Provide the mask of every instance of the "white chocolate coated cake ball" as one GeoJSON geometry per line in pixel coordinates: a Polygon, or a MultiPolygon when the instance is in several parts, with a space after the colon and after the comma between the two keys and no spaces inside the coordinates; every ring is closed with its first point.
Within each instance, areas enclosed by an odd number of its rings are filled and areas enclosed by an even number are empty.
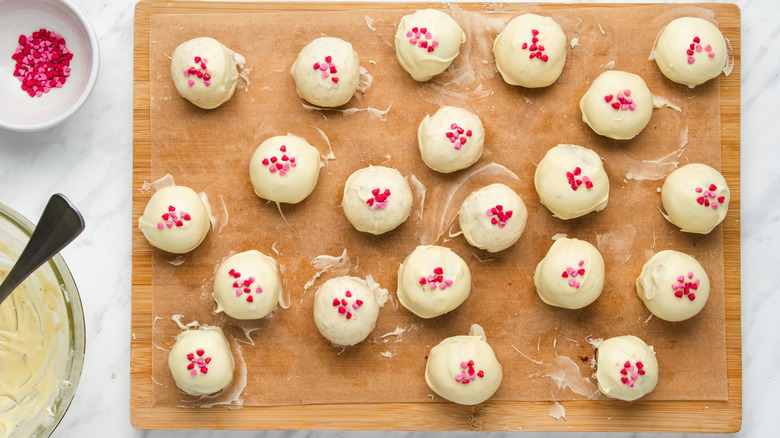
{"type": "Polygon", "coordinates": [[[176,384],[183,391],[192,395],[209,395],[220,391],[227,387],[232,381],[234,368],[234,361],[228,341],[220,328],[216,327],[203,326],[199,329],[184,331],[177,336],[176,341],[169,354],[168,364],[176,384]]]}
{"type": "Polygon", "coordinates": [[[489,252],[497,252],[508,248],[518,241],[525,228],[527,219],[527,211],[522,200],[516,192],[504,184],[495,183],[472,192],[463,202],[459,212],[459,224],[465,238],[471,245],[489,252]]]}
{"type": "Polygon", "coordinates": [[[644,265],[640,274],[636,281],[636,290],[639,297],[654,316],[664,320],[674,322],[686,320],[698,314],[704,307],[708,299],[710,291],[710,284],[709,279],[705,271],[698,261],[689,255],[674,250],[665,250],[656,254],[644,265]]]}
{"type": "Polygon", "coordinates": [[[502,382],[503,374],[502,366],[498,361],[493,350],[480,333],[482,328],[474,324],[468,335],[462,336],[455,336],[444,339],[429,352],[425,373],[426,382],[431,390],[440,396],[450,401],[463,405],[475,405],[483,402],[491,397],[497,390],[502,382]]]}
{"type": "Polygon", "coordinates": [[[397,296],[402,305],[416,315],[423,318],[432,318],[454,310],[465,301],[471,291],[471,274],[468,266],[464,260],[448,248],[437,246],[418,246],[412,253],[408,255],[398,270],[398,285],[397,296]]]}
{"type": "Polygon", "coordinates": [[[256,194],[260,197],[271,201],[295,204],[305,199],[314,189],[318,180],[321,165],[319,151],[308,143],[302,138],[289,134],[284,136],[277,136],[267,139],[256,149],[250,161],[250,179],[256,194]]]}
{"type": "Polygon", "coordinates": [[[371,166],[358,170],[351,174],[345,184],[342,201],[342,207],[346,217],[357,230],[377,235],[393,230],[406,221],[410,214],[413,201],[411,189],[407,181],[396,169],[380,166],[371,166]]]}
{"type": "Polygon", "coordinates": [[[419,126],[417,135],[419,147],[423,161],[433,170],[443,173],[449,173],[464,169],[475,163],[482,155],[485,137],[485,132],[481,120],[474,114],[464,109],[450,106],[443,106],[432,116],[426,115],[419,126]]]}
{"type": "Polygon", "coordinates": [[[653,97],[642,78],[634,74],[622,71],[606,71],[596,78],[580,101],[580,106],[583,121],[598,134],[610,138],[620,140],[628,140],[639,134],[648,124],[652,115],[653,107],[653,97]]]}
{"type": "Polygon", "coordinates": [[[373,291],[369,289],[364,281],[359,278],[344,276],[330,279],[323,284],[316,292],[314,300],[314,321],[321,334],[335,345],[344,346],[354,345],[364,340],[374,330],[378,316],[379,306],[373,291]]]}
{"type": "Polygon", "coordinates": [[[314,105],[322,107],[336,107],[346,104],[358,90],[360,77],[360,68],[358,56],[351,44],[341,39],[329,37],[322,37],[314,40],[302,49],[291,68],[291,73],[295,82],[297,92],[300,97],[314,105]]]}
{"type": "Polygon", "coordinates": [[[178,46],[172,54],[170,70],[175,87],[180,95],[194,104],[205,109],[213,109],[228,101],[234,93],[238,79],[238,68],[243,68],[245,60],[242,56],[234,52],[215,39],[204,37],[200,37],[185,42],[178,46]]]}
{"type": "Polygon", "coordinates": [[[707,165],[699,163],[691,163],[677,169],[667,177],[662,187],[662,201],[665,212],[664,217],[685,232],[704,234],[711,232],[717,225],[721,223],[727,214],[730,197],[730,191],[723,176],[715,169],[707,165]]]}
{"type": "Polygon", "coordinates": [[[146,206],[143,214],[138,221],[138,227],[152,246],[168,252],[179,254],[185,253],[194,249],[205,239],[210,227],[210,220],[208,211],[204,203],[198,194],[190,188],[185,186],[167,186],[159,189],[153,194],[146,206]]]}
{"type": "Polygon", "coordinates": [[[465,34],[461,28],[450,15],[438,10],[428,9],[418,11],[402,18],[397,29],[394,41],[396,52],[396,56],[402,68],[410,74],[414,80],[424,82],[447,69],[459,53],[460,47],[466,40],[465,34]]]}
{"type": "Polygon", "coordinates": [[[241,320],[259,319],[265,317],[275,309],[278,303],[281,290],[281,285],[278,267],[276,260],[255,250],[250,250],[229,257],[222,262],[217,270],[214,280],[213,297],[217,304],[216,312],[223,312],[233,318],[241,320]]]}
{"type": "Polygon", "coordinates": [[[539,297],[547,304],[568,309],[580,309],[594,302],[600,295],[604,286],[605,268],[603,258],[598,250],[588,242],[576,239],[560,238],[554,242],[549,251],[536,267],[534,278],[534,283],[539,297]]]}
{"type": "Polygon", "coordinates": [[[607,206],[609,194],[609,180],[599,155],[592,150],[581,146],[564,144],[559,144],[549,150],[537,166],[534,179],[534,183],[541,202],[552,212],[555,217],[566,220],[583,216],[593,211],[601,211],[607,206]]]}
{"type": "Polygon", "coordinates": [[[728,56],[725,38],[714,24],[704,19],[691,17],[682,17],[672,21],[662,30],[656,42],[654,53],[655,60],[660,70],[666,77],[674,82],[686,85],[692,88],[718,76],[725,68],[728,56]]]}
{"type": "Polygon", "coordinates": [[[653,347],[648,345],[638,337],[627,335],[607,339],[601,342],[597,350],[597,366],[596,375],[600,392],[608,397],[628,401],[636,400],[651,392],[656,386],[658,379],[658,366],[653,347]]]}
{"type": "Polygon", "coordinates": [[[546,87],[553,84],[559,77],[562,72],[566,58],[566,36],[560,26],[552,18],[529,14],[524,14],[512,19],[494,41],[493,50],[498,70],[507,84],[531,88],[546,87]]]}

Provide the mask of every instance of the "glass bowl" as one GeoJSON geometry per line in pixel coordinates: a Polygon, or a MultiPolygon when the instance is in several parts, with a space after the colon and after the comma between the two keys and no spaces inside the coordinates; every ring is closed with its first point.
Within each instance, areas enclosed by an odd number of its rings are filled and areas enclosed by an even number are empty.
{"type": "MultiPolygon", "coordinates": [[[[10,426],[17,429],[11,436],[32,437],[49,437],[65,414],[75,394],[81,374],[85,353],[85,325],[82,305],[76,285],[70,272],[62,257],[58,254],[38,269],[23,285],[28,285],[29,296],[35,298],[36,304],[56,323],[58,337],[57,342],[52,342],[45,354],[60,354],[60,359],[55,361],[57,367],[45,365],[45,371],[37,371],[42,374],[57,374],[51,385],[35,383],[25,399],[36,400],[31,396],[36,395],[39,400],[45,400],[53,395],[53,400],[40,403],[40,409],[36,406],[22,417],[22,422],[17,422],[5,408],[9,406],[0,406],[0,428],[4,427],[1,421],[11,421],[10,426]],[[36,394],[42,386],[47,393],[36,394]]],[[[33,224],[19,213],[0,202],[0,268],[6,272],[24,248],[34,228],[33,224]]],[[[22,301],[14,301],[18,288],[2,305],[0,316],[4,319],[0,324],[9,324],[8,320],[16,320],[17,333],[25,333],[21,328],[25,322],[35,328],[45,325],[37,322],[30,324],[24,312],[34,307],[22,301]]],[[[0,378],[7,376],[1,371],[21,358],[15,348],[5,350],[0,347],[0,378]]],[[[0,382],[0,388],[8,388],[7,382],[0,382]]],[[[25,342],[17,342],[12,345],[19,348],[25,342]]],[[[39,375],[32,371],[30,381],[39,375]]],[[[29,358],[26,352],[22,355],[25,361],[29,358]]],[[[0,390],[0,400],[5,395],[0,390]]],[[[34,352],[30,351],[31,357],[36,357],[34,352]]]]}

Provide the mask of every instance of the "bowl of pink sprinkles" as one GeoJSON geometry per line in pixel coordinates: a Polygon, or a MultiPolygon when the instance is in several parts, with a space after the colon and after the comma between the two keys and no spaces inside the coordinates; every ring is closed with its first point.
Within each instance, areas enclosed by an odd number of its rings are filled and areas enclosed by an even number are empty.
{"type": "Polygon", "coordinates": [[[90,95],[97,79],[99,67],[99,50],[97,38],[91,25],[85,16],[67,0],[0,0],[0,128],[17,131],[30,132],[44,130],[60,124],[77,111],[90,95]]]}

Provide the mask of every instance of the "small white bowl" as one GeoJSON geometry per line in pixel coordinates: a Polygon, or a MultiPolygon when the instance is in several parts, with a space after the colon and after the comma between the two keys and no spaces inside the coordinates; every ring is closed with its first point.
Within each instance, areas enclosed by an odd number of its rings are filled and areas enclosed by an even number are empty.
{"type": "Polygon", "coordinates": [[[79,109],[91,93],[97,78],[99,66],[99,50],[97,38],[91,25],[85,16],[72,4],[67,0],[0,0],[0,128],[25,132],[41,131],[60,124],[79,109]],[[72,71],[62,88],[54,88],[40,97],[30,97],[21,87],[21,82],[13,74],[16,62],[11,58],[18,46],[19,35],[29,36],[42,27],[63,36],[67,47],[74,55],[70,64],[72,71]]]}

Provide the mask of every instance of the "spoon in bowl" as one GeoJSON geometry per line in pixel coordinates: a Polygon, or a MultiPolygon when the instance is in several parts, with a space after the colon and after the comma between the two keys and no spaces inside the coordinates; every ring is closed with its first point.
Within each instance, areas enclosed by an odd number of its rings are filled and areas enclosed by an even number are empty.
{"type": "Polygon", "coordinates": [[[50,259],[76,238],[84,230],[85,224],[81,214],[63,194],[55,194],[49,200],[26,246],[5,279],[0,285],[0,304],[31,274],[43,264],[50,259]]]}

